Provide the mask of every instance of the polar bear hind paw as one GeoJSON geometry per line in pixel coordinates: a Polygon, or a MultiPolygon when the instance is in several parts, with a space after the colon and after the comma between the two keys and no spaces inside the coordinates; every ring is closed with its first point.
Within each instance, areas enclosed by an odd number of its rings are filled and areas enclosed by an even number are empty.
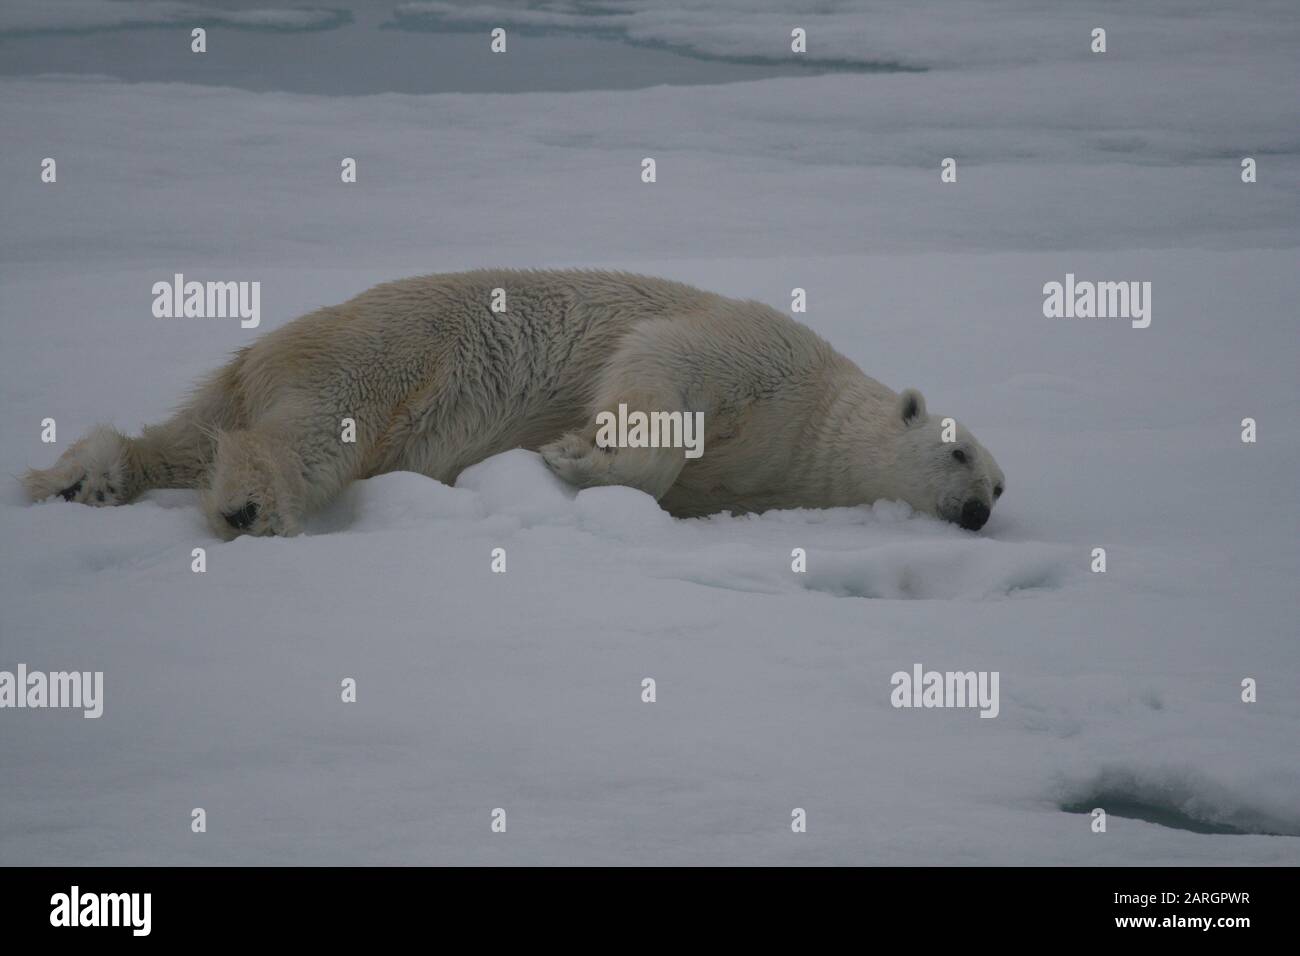
{"type": "Polygon", "coordinates": [[[611,449],[600,449],[577,433],[568,433],[556,441],[541,447],[540,453],[551,471],[569,484],[582,488],[611,483],[611,449]]]}

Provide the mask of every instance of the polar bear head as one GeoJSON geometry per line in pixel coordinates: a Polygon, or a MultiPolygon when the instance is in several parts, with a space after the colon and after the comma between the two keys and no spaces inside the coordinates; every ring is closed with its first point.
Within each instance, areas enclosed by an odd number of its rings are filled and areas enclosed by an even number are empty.
{"type": "Polygon", "coordinates": [[[902,424],[897,460],[903,482],[901,497],[917,510],[957,524],[968,530],[978,530],[986,523],[995,504],[1005,490],[1005,475],[993,457],[961,424],[953,422],[945,436],[944,417],[928,415],[924,397],[916,389],[905,389],[899,397],[896,410],[902,424]]]}

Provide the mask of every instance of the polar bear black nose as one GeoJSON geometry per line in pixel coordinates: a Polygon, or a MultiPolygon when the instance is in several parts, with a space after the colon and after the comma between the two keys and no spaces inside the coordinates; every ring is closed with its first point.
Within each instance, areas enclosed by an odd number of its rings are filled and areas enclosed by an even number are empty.
{"type": "Polygon", "coordinates": [[[980,501],[972,499],[964,503],[960,518],[960,527],[969,530],[978,530],[987,522],[990,512],[989,508],[980,501]]]}

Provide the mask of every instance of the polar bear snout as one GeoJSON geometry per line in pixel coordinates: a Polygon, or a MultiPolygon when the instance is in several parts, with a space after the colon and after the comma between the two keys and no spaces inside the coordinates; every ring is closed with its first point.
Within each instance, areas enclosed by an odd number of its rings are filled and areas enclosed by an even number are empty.
{"type": "Polygon", "coordinates": [[[990,510],[988,506],[978,499],[969,499],[963,505],[958,523],[961,528],[968,530],[976,531],[983,527],[990,515],[990,510]]]}

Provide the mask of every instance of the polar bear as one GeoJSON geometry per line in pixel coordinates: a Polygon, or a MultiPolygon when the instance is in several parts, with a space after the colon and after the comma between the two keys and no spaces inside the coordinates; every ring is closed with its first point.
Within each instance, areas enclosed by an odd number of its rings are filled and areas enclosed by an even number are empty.
{"type": "Polygon", "coordinates": [[[890,498],[975,531],[984,525],[1006,482],[993,456],[960,425],[946,431],[914,388],[897,394],[865,374],[807,327],[761,303],[731,299],[668,280],[615,272],[481,270],[412,278],[381,284],[340,305],[316,310],[263,336],[202,382],[172,418],[130,438],[102,424],[68,449],[51,469],[29,471],[23,481],[32,500],[58,496],[94,506],[124,504],[151,488],[199,487],[206,518],[216,535],[295,535],[309,513],[333,499],[352,480],[400,470],[414,471],[451,484],[464,468],[515,446],[538,451],[555,474],[576,486],[627,485],[650,493],[674,516],[857,505],[890,498]],[[599,415],[623,407],[648,413],[703,413],[703,453],[692,460],[681,447],[618,447],[599,440],[599,415]]]}

